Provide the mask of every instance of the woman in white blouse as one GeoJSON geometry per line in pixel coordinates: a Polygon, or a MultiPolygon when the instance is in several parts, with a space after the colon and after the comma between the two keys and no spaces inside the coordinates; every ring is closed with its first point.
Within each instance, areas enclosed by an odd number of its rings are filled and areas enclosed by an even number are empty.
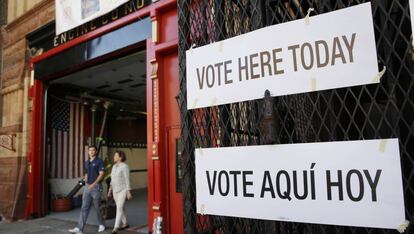
{"type": "Polygon", "coordinates": [[[130,174],[128,165],[125,163],[126,159],[126,154],[122,151],[116,151],[113,157],[114,165],[112,166],[111,179],[111,184],[108,193],[109,197],[113,195],[117,207],[116,212],[116,218],[114,228],[112,233],[117,233],[118,230],[126,228],[128,226],[124,210],[124,206],[126,199],[132,199],[131,191],[129,174],[130,174]],[[121,220],[123,225],[121,228],[121,220]]]}

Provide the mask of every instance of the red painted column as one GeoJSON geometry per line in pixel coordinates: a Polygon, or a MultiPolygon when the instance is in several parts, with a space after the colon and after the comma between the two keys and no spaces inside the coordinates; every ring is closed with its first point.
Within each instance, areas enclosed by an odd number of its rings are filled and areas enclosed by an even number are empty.
{"type": "Polygon", "coordinates": [[[42,161],[41,157],[42,151],[42,129],[43,101],[44,89],[42,81],[36,80],[32,89],[32,116],[30,142],[29,165],[29,171],[28,206],[27,206],[25,218],[36,217],[42,216],[41,211],[41,195],[44,191],[41,191],[41,187],[42,177],[41,179],[42,161]]]}
{"type": "MultiPolygon", "coordinates": [[[[175,0],[164,0],[151,5],[150,15],[152,26],[152,38],[147,41],[147,129],[148,150],[147,148],[148,170],[148,222],[149,230],[153,231],[152,228],[154,218],[159,217],[163,217],[162,228],[163,233],[171,233],[170,226],[173,221],[170,214],[170,207],[171,203],[170,199],[169,172],[171,166],[168,158],[167,141],[164,130],[166,121],[164,112],[169,111],[169,107],[164,104],[164,88],[165,82],[171,77],[165,77],[163,73],[164,68],[163,59],[163,53],[170,47],[172,50],[177,49],[178,41],[178,30],[176,30],[176,24],[177,4],[175,0]]],[[[174,214],[176,216],[182,216],[182,212],[174,214]]],[[[174,97],[171,97],[175,103],[174,97]]]]}

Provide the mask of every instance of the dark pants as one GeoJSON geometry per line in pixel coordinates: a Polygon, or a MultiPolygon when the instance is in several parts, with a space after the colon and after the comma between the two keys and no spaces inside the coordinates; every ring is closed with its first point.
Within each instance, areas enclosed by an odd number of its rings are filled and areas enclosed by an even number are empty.
{"type": "Polygon", "coordinates": [[[88,185],[86,185],[83,192],[82,205],[80,216],[78,224],[78,228],[83,231],[84,227],[86,224],[87,219],[92,204],[92,202],[96,211],[99,224],[100,225],[104,225],[104,221],[101,214],[100,209],[102,187],[97,185],[96,187],[91,190],[89,190],[88,185]]]}

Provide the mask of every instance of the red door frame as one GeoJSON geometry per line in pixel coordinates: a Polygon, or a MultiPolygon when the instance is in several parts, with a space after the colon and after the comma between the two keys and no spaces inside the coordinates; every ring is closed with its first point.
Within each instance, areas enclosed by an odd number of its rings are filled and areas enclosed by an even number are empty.
{"type": "MultiPolygon", "coordinates": [[[[162,78],[162,74],[158,74],[158,67],[163,65],[158,63],[163,54],[178,50],[178,32],[175,30],[162,30],[163,35],[160,35],[159,29],[170,27],[167,21],[164,23],[162,19],[165,13],[177,18],[177,4],[176,0],[161,0],[99,28],[52,49],[30,60],[31,66],[45,59],[58,54],[79,44],[90,40],[117,29],[128,24],[139,20],[144,17],[150,17],[153,25],[153,29],[157,30],[153,34],[157,39],[153,42],[151,39],[147,40],[147,140],[148,182],[148,226],[151,231],[153,219],[159,216],[163,217],[163,226],[175,225],[170,220],[168,213],[169,190],[165,187],[168,183],[168,174],[166,169],[168,163],[162,155],[166,153],[165,144],[163,137],[154,137],[154,135],[161,136],[160,127],[164,121],[162,115],[162,103],[158,103],[159,83],[159,79],[154,79],[154,77],[162,78]],[[168,37],[168,41],[162,39],[168,37]]],[[[30,218],[33,214],[37,216],[45,216],[45,211],[41,206],[41,197],[42,191],[40,186],[42,170],[42,158],[43,100],[45,92],[44,87],[44,81],[36,79],[29,92],[33,102],[32,115],[32,128],[30,144],[29,163],[29,178],[28,201],[26,209],[26,218],[30,218]]],[[[168,228],[163,230],[168,233],[168,228]]],[[[182,217],[182,213],[176,215],[182,217]]]]}
{"type": "Polygon", "coordinates": [[[41,185],[42,160],[41,162],[42,154],[42,137],[43,121],[43,105],[44,89],[42,81],[36,80],[31,90],[30,89],[30,94],[32,97],[32,125],[30,139],[30,146],[28,171],[29,175],[28,182],[29,182],[28,193],[28,201],[26,209],[25,216],[27,218],[41,213],[41,195],[42,193],[40,183],[41,185]]]}

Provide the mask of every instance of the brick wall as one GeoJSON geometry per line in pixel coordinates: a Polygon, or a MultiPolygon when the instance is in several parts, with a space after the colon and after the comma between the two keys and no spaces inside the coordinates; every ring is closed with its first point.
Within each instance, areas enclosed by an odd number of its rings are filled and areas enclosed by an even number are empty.
{"type": "Polygon", "coordinates": [[[7,0],[8,2],[8,8],[7,6],[8,11],[7,18],[9,23],[23,15],[32,8],[36,6],[38,4],[46,0],[7,0]]]}
{"type": "Polygon", "coordinates": [[[45,0],[37,5],[26,13],[10,23],[5,27],[6,33],[4,39],[5,48],[4,49],[5,57],[4,66],[4,86],[9,86],[17,83],[21,83],[22,76],[24,76],[24,71],[23,69],[27,67],[28,58],[26,57],[26,35],[31,32],[54,19],[55,10],[54,9],[54,0],[45,0]]]}
{"type": "MultiPolygon", "coordinates": [[[[26,202],[28,170],[27,161],[27,147],[30,140],[30,125],[31,121],[30,104],[25,106],[24,104],[28,99],[28,93],[24,92],[24,82],[30,79],[29,63],[30,57],[27,46],[26,35],[49,22],[54,20],[54,0],[42,0],[41,2],[3,27],[2,39],[3,51],[3,73],[1,74],[2,84],[0,91],[0,99],[4,99],[1,108],[0,118],[2,122],[0,126],[0,134],[15,134],[15,151],[8,150],[0,147],[0,189],[0,215],[8,219],[18,219],[23,218],[25,209],[26,202]],[[24,119],[24,113],[28,114],[26,119],[24,119]]],[[[1,4],[6,0],[0,0],[1,4]]],[[[21,3],[24,1],[15,1],[21,3]]]]}

